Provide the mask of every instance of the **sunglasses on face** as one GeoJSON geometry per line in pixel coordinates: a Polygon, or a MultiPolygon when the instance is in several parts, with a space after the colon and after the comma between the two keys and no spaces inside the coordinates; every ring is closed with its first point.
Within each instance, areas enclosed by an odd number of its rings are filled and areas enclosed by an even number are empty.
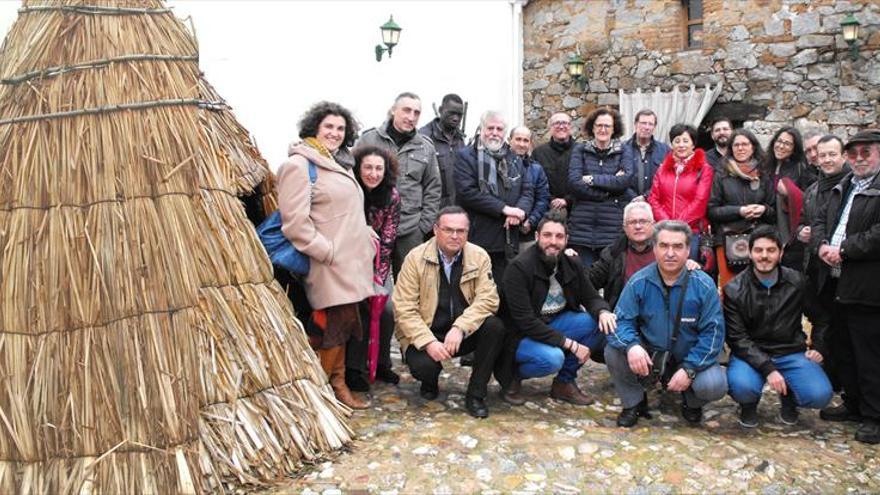
{"type": "Polygon", "coordinates": [[[846,150],[846,156],[852,161],[853,161],[859,158],[866,160],[872,155],[874,147],[872,146],[867,146],[865,147],[854,147],[846,150]]]}

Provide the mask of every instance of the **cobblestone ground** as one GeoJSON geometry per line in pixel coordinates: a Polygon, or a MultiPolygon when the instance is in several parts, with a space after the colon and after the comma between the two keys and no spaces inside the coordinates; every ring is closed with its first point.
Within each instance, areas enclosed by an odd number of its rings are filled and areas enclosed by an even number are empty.
{"type": "Polygon", "coordinates": [[[483,420],[472,419],[463,409],[465,387],[470,368],[448,365],[441,378],[441,395],[438,401],[427,402],[419,397],[417,384],[398,360],[395,369],[403,376],[400,386],[374,384],[372,409],[355,413],[351,422],[360,436],[351,449],[334,460],[314,467],[301,477],[278,488],[272,493],[561,493],[726,493],[731,492],[772,493],[877,493],[880,489],[880,446],[869,446],[853,441],[855,425],[821,422],[816,411],[802,410],[797,426],[784,426],[777,418],[779,403],[775,393],[766,392],[760,407],[760,427],[749,431],[738,426],[736,405],[729,397],[705,407],[703,427],[687,427],[679,412],[679,397],[655,394],[651,398],[653,420],[641,420],[634,429],[617,428],[614,423],[620,407],[605,367],[591,362],[580,371],[579,385],[598,400],[590,407],[575,407],[548,398],[551,378],[524,381],[523,390],[529,401],[525,406],[511,407],[500,400],[497,383],[490,386],[490,418],[483,420]]]}

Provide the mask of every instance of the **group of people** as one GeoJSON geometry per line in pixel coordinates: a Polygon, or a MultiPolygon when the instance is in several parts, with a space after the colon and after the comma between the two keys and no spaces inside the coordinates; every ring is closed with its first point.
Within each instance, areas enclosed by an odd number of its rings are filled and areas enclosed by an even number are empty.
{"type": "Polygon", "coordinates": [[[774,134],[765,153],[755,135],[722,117],[711,124],[712,148],[697,149],[697,129],[684,123],[671,127],[668,145],[653,138],[658,116],[647,108],[634,115],[635,134],[623,141],[620,115],[611,108],[599,108],[586,117],[581,140],[573,136],[571,115],[560,111],[549,118],[550,141],[533,148],[532,133],[525,125],[510,129],[500,112],[486,111],[470,143],[460,129],[465,106],[459,95],[445,95],[436,118],[419,129],[420,97],[407,91],[396,98],[384,123],[361,134],[349,110],[326,101],[313,106],[299,122],[299,137],[279,171],[277,188],[284,235],[312,261],[309,273],[299,279],[284,278],[337,398],[354,409],[369,407],[365,393],[373,380],[399,383],[390,358],[392,332],[396,335],[403,358],[426,400],[437,399],[443,361],[472,355],[472,370],[465,396],[465,410],[474,417],[488,417],[487,390],[493,375],[501,386],[501,398],[512,405],[523,405],[522,379],[554,375],[550,397],[581,406],[594,401],[575,384],[579,368],[589,359],[606,364],[623,406],[616,423],[627,428],[650,416],[647,393],[657,388],[682,394],[681,414],[689,423],[700,424],[703,406],[728,394],[740,405],[740,424],[755,428],[764,382],[781,395],[779,419],[789,425],[798,421],[798,408],[818,408],[826,421],[859,421],[856,440],[880,444],[880,292],[871,290],[870,279],[880,274],[880,130],[864,130],[848,140],[786,127],[774,134]],[[827,408],[835,388],[842,388],[842,405],[827,408]],[[726,342],[731,355],[726,370],[719,362],[726,342]],[[803,314],[812,322],[809,337],[803,329],[803,314]]]}

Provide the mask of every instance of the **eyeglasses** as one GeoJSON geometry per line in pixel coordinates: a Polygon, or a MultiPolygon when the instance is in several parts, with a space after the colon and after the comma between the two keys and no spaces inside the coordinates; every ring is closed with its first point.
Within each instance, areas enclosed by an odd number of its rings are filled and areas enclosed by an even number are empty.
{"type": "Polygon", "coordinates": [[[444,234],[450,236],[463,236],[468,233],[468,229],[454,229],[447,227],[440,227],[439,230],[444,234]]]}
{"type": "Polygon", "coordinates": [[[648,225],[652,223],[650,220],[644,219],[631,219],[633,220],[628,220],[624,223],[629,226],[644,226],[648,225]]]}
{"type": "Polygon", "coordinates": [[[603,129],[612,129],[613,127],[613,125],[605,124],[600,124],[598,123],[593,125],[594,128],[603,129]]]}
{"type": "Polygon", "coordinates": [[[774,144],[774,146],[777,146],[781,148],[792,148],[794,147],[794,143],[790,141],[777,140],[774,144]]]}
{"type": "Polygon", "coordinates": [[[751,142],[740,142],[738,143],[734,143],[732,146],[732,147],[737,148],[741,148],[752,147],[752,146],[751,142]]]}
{"type": "Polygon", "coordinates": [[[571,123],[567,121],[555,121],[557,122],[553,122],[549,125],[552,127],[568,127],[572,124],[571,123]]]}
{"type": "Polygon", "coordinates": [[[872,155],[874,147],[872,146],[866,146],[864,147],[854,147],[846,150],[846,155],[849,160],[854,161],[860,158],[866,161],[872,155]]]}

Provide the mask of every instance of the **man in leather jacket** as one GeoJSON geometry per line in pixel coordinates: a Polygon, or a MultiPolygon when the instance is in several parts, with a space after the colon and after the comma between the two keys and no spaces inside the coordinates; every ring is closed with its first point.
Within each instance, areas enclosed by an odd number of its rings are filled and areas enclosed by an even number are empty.
{"type": "Polygon", "coordinates": [[[723,305],[727,332],[726,341],[732,350],[727,375],[730,395],[740,406],[739,422],[744,427],[753,428],[758,425],[758,406],[765,381],[781,396],[780,420],[787,425],[797,424],[798,407],[819,408],[825,407],[832,397],[832,387],[821,366],[824,357],[816,350],[808,349],[802,325],[802,314],[805,308],[805,278],[800,272],[780,265],[783,252],[783,244],[777,232],[769,226],[760,226],[749,237],[750,268],[740,273],[723,288],[723,305]]]}

